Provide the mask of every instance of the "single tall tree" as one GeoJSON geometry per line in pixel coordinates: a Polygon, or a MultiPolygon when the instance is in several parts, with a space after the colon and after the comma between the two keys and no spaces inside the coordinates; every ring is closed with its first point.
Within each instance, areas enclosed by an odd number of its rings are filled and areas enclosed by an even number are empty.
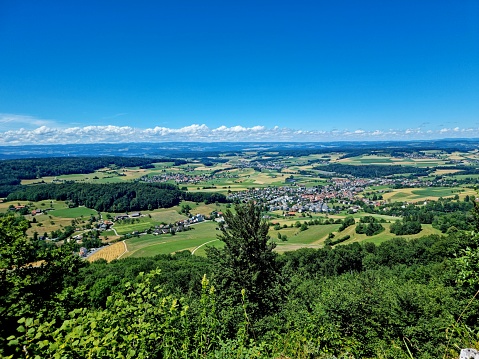
{"type": "Polygon", "coordinates": [[[246,303],[246,310],[249,320],[253,323],[265,315],[272,313],[276,308],[281,298],[280,291],[280,277],[276,260],[276,255],[273,251],[276,245],[270,239],[268,235],[269,224],[262,218],[260,209],[252,202],[235,205],[235,213],[229,210],[224,214],[225,224],[221,227],[222,233],[217,237],[226,244],[222,249],[208,248],[208,256],[214,263],[213,283],[224,310],[241,307],[242,301],[242,290],[245,289],[246,303]]]}

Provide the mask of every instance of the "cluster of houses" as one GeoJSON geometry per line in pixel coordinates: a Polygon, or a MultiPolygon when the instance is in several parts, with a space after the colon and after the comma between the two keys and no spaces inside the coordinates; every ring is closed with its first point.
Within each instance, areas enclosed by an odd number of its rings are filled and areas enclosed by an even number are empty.
{"type": "Polygon", "coordinates": [[[230,193],[228,199],[234,201],[246,202],[252,200],[259,204],[267,207],[269,211],[275,211],[280,210],[285,212],[285,216],[289,216],[304,212],[330,212],[333,210],[331,206],[332,201],[349,207],[352,212],[356,212],[361,207],[352,205],[351,203],[360,201],[368,205],[379,206],[385,202],[380,200],[366,198],[363,193],[368,187],[382,185],[389,186],[400,185],[406,187],[456,186],[457,182],[446,179],[440,178],[425,181],[417,178],[411,178],[400,177],[396,178],[377,178],[373,179],[351,178],[331,178],[326,186],[309,187],[301,186],[294,183],[290,185],[279,187],[256,188],[238,192],[230,193]]]}
{"type": "Polygon", "coordinates": [[[196,184],[214,180],[216,179],[233,178],[238,178],[238,174],[232,174],[226,171],[222,171],[215,173],[211,174],[207,173],[203,174],[189,174],[181,172],[171,172],[163,173],[158,175],[150,176],[144,176],[139,179],[143,182],[153,183],[174,182],[177,184],[196,184]]]}
{"type": "Polygon", "coordinates": [[[313,212],[317,213],[324,212],[331,212],[332,208],[328,205],[333,199],[348,203],[356,199],[358,194],[363,191],[366,185],[370,184],[370,181],[357,179],[358,180],[342,179],[331,179],[331,184],[322,187],[288,186],[259,188],[230,194],[228,198],[232,200],[246,201],[253,200],[257,203],[267,206],[269,211],[275,211],[279,210],[287,212],[285,215],[292,215],[297,212],[313,212]]]}
{"type": "MultiPolygon", "coordinates": [[[[207,219],[201,214],[191,215],[188,219],[178,221],[173,224],[164,224],[156,225],[151,231],[151,229],[144,233],[150,233],[155,235],[168,234],[185,231],[189,230],[191,225],[203,222],[207,219]]],[[[109,227],[105,227],[108,228],[114,223],[105,221],[98,227],[101,228],[101,226],[106,224],[109,227]]],[[[138,232],[134,232],[131,234],[136,235],[141,234],[138,232]]]]}
{"type": "Polygon", "coordinates": [[[280,171],[286,167],[286,165],[280,161],[275,161],[271,160],[265,161],[256,161],[240,160],[234,165],[238,168],[256,168],[260,170],[264,170],[262,169],[269,170],[280,171]]]}
{"type": "Polygon", "coordinates": [[[114,221],[118,221],[127,219],[136,218],[142,217],[142,216],[141,212],[132,212],[134,213],[126,214],[128,213],[120,214],[115,216],[114,221]]]}
{"type": "Polygon", "coordinates": [[[156,235],[165,234],[175,232],[180,232],[184,231],[189,230],[191,225],[205,221],[205,217],[200,214],[196,214],[184,220],[178,221],[174,224],[162,225],[156,225],[152,233],[156,235]]]}
{"type": "Polygon", "coordinates": [[[166,173],[152,176],[144,176],[139,179],[144,182],[154,183],[158,183],[169,182],[173,181],[178,184],[195,184],[213,179],[213,176],[209,174],[193,175],[183,173],[170,172],[166,173]]]}

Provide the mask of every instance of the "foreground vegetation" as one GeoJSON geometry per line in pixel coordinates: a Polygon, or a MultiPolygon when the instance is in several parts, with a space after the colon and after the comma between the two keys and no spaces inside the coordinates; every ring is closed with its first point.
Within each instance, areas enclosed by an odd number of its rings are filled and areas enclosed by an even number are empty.
{"type": "Polygon", "coordinates": [[[145,258],[129,258],[108,262],[100,261],[89,264],[70,253],[67,245],[58,247],[27,240],[24,235],[27,225],[21,217],[10,215],[0,217],[1,311],[0,321],[1,355],[6,357],[81,358],[324,358],[340,357],[351,358],[457,358],[459,348],[477,346],[479,303],[474,299],[479,287],[478,269],[479,209],[476,205],[471,212],[475,226],[474,231],[453,230],[443,235],[431,235],[408,241],[398,238],[376,245],[372,243],[342,245],[335,248],[303,249],[279,255],[274,252],[275,243],[268,238],[269,225],[263,220],[260,209],[251,203],[236,207],[236,214],[226,211],[226,224],[219,238],[225,247],[209,249],[207,257],[193,256],[188,252],[145,258]]]}
{"type": "Polygon", "coordinates": [[[4,161],[1,165],[0,196],[6,197],[0,205],[0,356],[34,358],[371,358],[457,358],[459,347],[478,347],[478,259],[479,225],[477,152],[437,151],[357,150],[353,147],[348,152],[279,152],[211,153],[200,158],[171,159],[119,158],[87,158],[4,161]],[[73,253],[107,244],[84,260],[73,253]]]}

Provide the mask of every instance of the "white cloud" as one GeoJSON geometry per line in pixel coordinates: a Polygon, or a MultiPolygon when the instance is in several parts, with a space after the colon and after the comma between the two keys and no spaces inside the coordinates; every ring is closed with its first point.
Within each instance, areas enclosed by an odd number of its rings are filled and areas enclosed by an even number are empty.
{"type": "Polygon", "coordinates": [[[260,125],[245,127],[240,125],[230,126],[223,125],[216,128],[210,128],[205,124],[193,124],[179,128],[160,127],[158,126],[145,129],[127,126],[102,125],[92,126],[75,126],[64,128],[55,125],[54,121],[40,120],[29,116],[0,114],[0,145],[39,144],[97,143],[159,142],[242,142],[275,142],[296,141],[300,142],[311,141],[323,142],[349,140],[403,140],[440,138],[446,136],[458,136],[479,137],[479,129],[462,129],[458,127],[452,129],[444,128],[437,130],[406,129],[402,130],[394,129],[382,130],[378,129],[369,131],[364,129],[348,130],[335,129],[330,131],[318,130],[302,130],[276,126],[269,128],[260,125]],[[17,120],[17,129],[11,129],[3,125],[17,120]],[[27,125],[18,129],[18,123],[27,125]],[[32,127],[33,123],[38,125],[32,127]]]}

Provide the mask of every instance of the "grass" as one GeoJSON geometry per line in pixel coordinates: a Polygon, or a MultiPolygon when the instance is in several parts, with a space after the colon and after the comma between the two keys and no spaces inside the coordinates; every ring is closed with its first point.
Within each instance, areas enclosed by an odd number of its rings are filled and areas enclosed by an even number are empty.
{"type": "Polygon", "coordinates": [[[443,165],[445,164],[445,161],[441,159],[433,159],[435,158],[425,159],[399,158],[387,156],[369,155],[361,155],[363,156],[352,157],[339,160],[338,162],[346,164],[351,164],[355,165],[368,164],[389,165],[396,164],[405,166],[428,167],[433,167],[443,165]]]}
{"type": "MultiPolygon", "coordinates": [[[[29,237],[33,236],[33,233],[36,232],[42,236],[46,231],[49,236],[52,231],[56,231],[64,227],[71,225],[71,218],[59,218],[55,217],[49,218],[49,216],[44,214],[40,214],[35,216],[37,223],[32,223],[30,229],[29,227],[26,233],[29,237]]],[[[30,221],[34,218],[30,214],[24,217],[30,221]]]]}
{"type": "MultiPolygon", "coordinates": [[[[196,250],[195,255],[205,256],[206,252],[206,247],[211,246],[220,248],[224,246],[223,242],[217,240],[217,236],[220,232],[215,229],[219,226],[214,222],[205,222],[197,225],[192,226],[192,230],[171,235],[170,234],[157,236],[151,235],[143,235],[139,237],[126,240],[128,251],[122,258],[127,257],[145,257],[154,256],[160,254],[167,254],[185,250],[194,251],[197,247],[202,246],[196,250]]],[[[330,232],[337,231],[340,225],[318,225],[316,226],[310,226],[307,230],[302,232],[297,228],[289,228],[278,230],[270,230],[270,236],[277,244],[276,251],[282,252],[304,247],[320,248],[330,232]],[[278,241],[277,236],[278,232],[289,237],[286,242],[278,241]]]]}
{"type": "MultiPolygon", "coordinates": [[[[152,211],[142,211],[143,216],[135,219],[135,223],[130,223],[119,221],[114,226],[115,229],[120,235],[129,234],[136,231],[142,232],[156,225],[174,223],[178,221],[183,220],[187,218],[187,216],[179,213],[180,206],[174,206],[176,207],[159,209],[152,211]]],[[[113,213],[109,214],[113,217],[116,215],[113,213]]]]}
{"type": "Polygon", "coordinates": [[[383,194],[383,198],[386,200],[397,201],[416,201],[416,202],[428,200],[436,200],[440,198],[452,197],[458,194],[460,198],[464,198],[467,195],[476,195],[476,192],[472,189],[465,187],[428,187],[426,188],[408,188],[396,190],[392,190],[391,192],[383,194]]]}
{"type": "Polygon", "coordinates": [[[49,215],[62,218],[67,218],[74,219],[72,218],[82,217],[82,216],[87,218],[91,216],[92,215],[96,215],[98,211],[84,207],[76,207],[74,208],[68,208],[58,209],[51,211],[48,212],[49,215]]]}
{"type": "Polygon", "coordinates": [[[272,229],[270,232],[270,237],[277,243],[276,252],[283,252],[305,247],[319,248],[323,246],[324,242],[327,238],[329,233],[337,231],[340,226],[339,224],[331,224],[329,225],[319,225],[309,226],[307,230],[301,231],[297,227],[289,228],[283,228],[277,231],[272,229]],[[286,235],[288,240],[284,242],[277,239],[278,231],[282,236],[286,235]]]}
{"type": "Polygon", "coordinates": [[[55,180],[66,181],[70,181],[92,183],[115,183],[129,181],[139,178],[147,173],[147,170],[135,168],[125,168],[116,170],[104,169],[98,170],[92,173],[84,174],[73,174],[56,176],[52,176],[29,180],[22,180],[21,184],[27,185],[39,182],[43,180],[46,183],[51,183],[55,180]]]}
{"type": "Polygon", "coordinates": [[[114,227],[118,234],[121,235],[130,234],[134,232],[142,232],[155,225],[155,221],[151,218],[147,217],[140,217],[142,218],[138,218],[139,222],[132,223],[128,223],[121,221],[117,221],[119,222],[115,223],[114,227]]]}
{"type": "Polygon", "coordinates": [[[128,251],[123,257],[143,257],[154,256],[158,254],[165,254],[172,253],[183,250],[188,250],[192,251],[197,247],[209,241],[215,240],[216,236],[219,232],[215,229],[218,227],[217,223],[208,221],[197,225],[192,226],[192,229],[188,231],[178,233],[174,235],[169,234],[156,236],[152,235],[146,235],[126,240],[128,251]]]}
{"type": "Polygon", "coordinates": [[[383,227],[385,227],[384,231],[374,236],[369,237],[364,234],[356,234],[354,226],[347,227],[349,228],[343,232],[341,232],[341,236],[348,234],[351,234],[351,239],[342,243],[337,245],[341,245],[350,244],[356,242],[368,242],[373,243],[377,245],[388,240],[399,237],[409,239],[418,238],[429,235],[434,234],[442,234],[439,230],[435,229],[429,224],[422,224],[422,231],[417,234],[413,235],[407,235],[397,236],[389,231],[390,223],[382,223],[383,227]]]}
{"type": "MultiPolygon", "coordinates": [[[[153,211],[145,211],[141,213],[151,216],[152,222],[158,222],[155,224],[168,223],[174,223],[180,220],[186,219],[185,215],[179,213],[180,207],[176,206],[177,207],[160,209],[153,211]]],[[[141,217],[144,218],[146,217],[141,217]]]]}

